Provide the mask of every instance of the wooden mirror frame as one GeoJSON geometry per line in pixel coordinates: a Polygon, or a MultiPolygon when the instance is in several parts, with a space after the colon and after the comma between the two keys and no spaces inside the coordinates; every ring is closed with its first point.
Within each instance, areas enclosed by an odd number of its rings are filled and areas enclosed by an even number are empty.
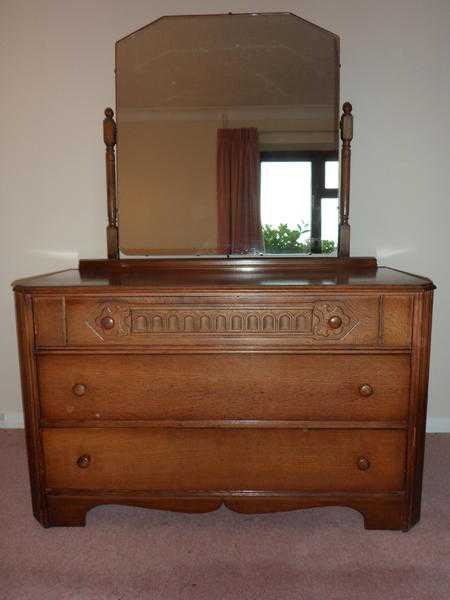
{"type": "MultiPolygon", "coordinates": [[[[350,181],[351,145],[353,134],[353,124],[352,105],[348,102],[344,102],[340,122],[340,136],[342,142],[340,160],[339,213],[338,247],[337,258],[348,258],[350,254],[350,235],[349,212],[350,181]]],[[[109,107],[105,109],[105,117],[103,123],[103,137],[106,148],[106,164],[107,206],[108,222],[106,233],[107,237],[107,251],[108,259],[115,260],[120,259],[119,238],[119,217],[117,201],[116,159],[115,150],[117,135],[117,128],[113,109],[109,107]]],[[[253,256],[244,256],[241,258],[260,258],[253,256]]]]}

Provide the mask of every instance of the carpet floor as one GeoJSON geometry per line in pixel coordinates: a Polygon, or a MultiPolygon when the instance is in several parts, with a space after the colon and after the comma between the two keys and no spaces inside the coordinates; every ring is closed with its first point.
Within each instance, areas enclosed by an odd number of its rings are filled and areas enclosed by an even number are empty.
{"type": "Polygon", "coordinates": [[[21,430],[1,430],[0,438],[0,599],[5,600],[185,600],[450,600],[450,435],[428,435],[422,514],[421,522],[408,533],[365,531],[360,513],[344,508],[331,508],[252,516],[235,514],[225,509],[201,515],[190,515],[116,506],[96,507],[88,515],[86,528],[61,528],[43,529],[31,516],[24,436],[21,430]]]}

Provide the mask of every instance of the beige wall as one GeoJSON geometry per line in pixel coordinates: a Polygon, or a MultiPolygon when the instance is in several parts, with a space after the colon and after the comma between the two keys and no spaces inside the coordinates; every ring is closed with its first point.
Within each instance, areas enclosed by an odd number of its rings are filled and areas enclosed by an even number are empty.
{"type": "Polygon", "coordinates": [[[216,1],[81,0],[3,0],[0,5],[0,146],[0,269],[0,320],[2,327],[0,342],[0,413],[5,413],[13,425],[20,412],[18,372],[12,297],[8,283],[14,278],[76,265],[79,257],[104,257],[105,193],[101,122],[103,107],[114,103],[114,41],[162,14],[270,10],[292,10],[341,36],[342,99],[351,99],[355,108],[355,133],[352,174],[352,248],[355,255],[377,255],[381,263],[432,276],[438,285],[432,350],[430,412],[432,427],[450,430],[450,407],[446,391],[450,389],[449,346],[450,280],[447,267],[450,242],[449,156],[450,142],[448,83],[450,76],[450,5],[448,0],[311,0],[288,2],[270,0],[216,1]]]}
{"type": "Polygon", "coordinates": [[[220,122],[206,119],[199,122],[187,120],[168,120],[126,121],[118,119],[118,129],[120,137],[118,144],[118,193],[120,218],[119,229],[120,248],[123,253],[129,255],[159,254],[164,255],[218,253],[218,205],[216,197],[216,160],[217,132],[220,122]]]}

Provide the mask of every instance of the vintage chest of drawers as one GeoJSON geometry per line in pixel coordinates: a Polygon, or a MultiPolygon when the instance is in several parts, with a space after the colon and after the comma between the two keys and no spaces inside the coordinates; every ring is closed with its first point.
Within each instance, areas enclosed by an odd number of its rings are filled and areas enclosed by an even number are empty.
{"type": "Polygon", "coordinates": [[[375,266],[373,262],[353,259],[351,270],[341,265],[335,272],[309,267],[304,271],[265,261],[263,269],[248,259],[237,267],[229,261],[182,261],[143,269],[118,267],[86,273],[75,269],[15,283],[23,393],[34,515],[44,526],[84,524],[87,511],[97,505],[113,503],[192,512],[212,511],[223,504],[238,512],[261,512],[335,505],[351,507],[362,513],[367,528],[408,529],[419,520],[433,284],[426,279],[375,266]]]}

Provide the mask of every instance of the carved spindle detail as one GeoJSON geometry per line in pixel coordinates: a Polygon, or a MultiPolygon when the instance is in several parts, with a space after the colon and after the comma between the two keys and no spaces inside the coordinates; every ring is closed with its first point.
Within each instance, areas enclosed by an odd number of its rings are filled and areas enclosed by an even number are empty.
{"type": "Polygon", "coordinates": [[[340,214],[339,237],[339,257],[347,257],[350,255],[350,226],[348,221],[349,217],[350,174],[351,154],[351,143],[353,136],[353,123],[352,106],[349,102],[345,102],[343,106],[343,112],[340,122],[340,130],[342,143],[341,160],[340,185],[340,214]]]}
{"type": "Polygon", "coordinates": [[[109,259],[119,259],[117,202],[116,195],[116,163],[115,156],[116,134],[116,124],[114,118],[114,111],[110,108],[105,109],[105,118],[103,122],[103,132],[104,142],[106,146],[106,172],[107,194],[108,225],[107,228],[107,250],[109,259]]]}
{"type": "Polygon", "coordinates": [[[279,320],[279,330],[282,331],[290,331],[291,327],[291,321],[289,316],[287,315],[282,315],[279,320]]]}
{"type": "Polygon", "coordinates": [[[271,332],[275,330],[274,317],[271,315],[265,315],[263,319],[263,330],[266,332],[271,332]]]}

